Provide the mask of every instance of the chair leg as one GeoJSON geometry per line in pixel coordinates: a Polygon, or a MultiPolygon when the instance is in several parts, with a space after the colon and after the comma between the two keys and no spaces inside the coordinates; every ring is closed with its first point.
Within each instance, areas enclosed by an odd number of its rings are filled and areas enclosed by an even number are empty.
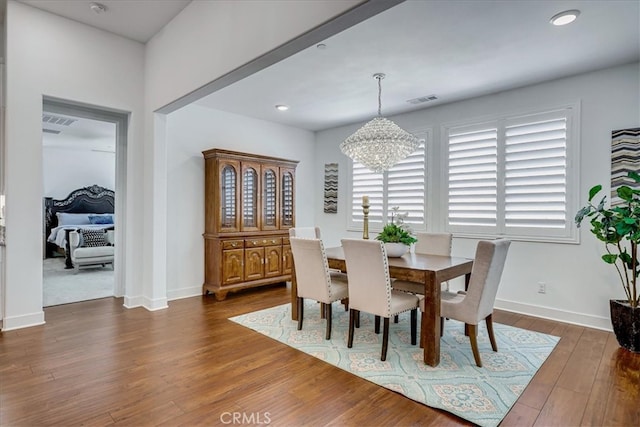
{"type": "Polygon", "coordinates": [[[298,301],[297,308],[298,324],[297,329],[300,330],[302,329],[303,321],[304,303],[304,299],[300,297],[297,297],[297,303],[298,301]]]}
{"type": "Polygon", "coordinates": [[[388,345],[389,333],[389,319],[390,318],[386,317],[384,318],[383,335],[382,352],[381,357],[381,361],[385,361],[386,359],[388,345]]]}
{"type": "Polygon", "coordinates": [[[320,315],[321,319],[324,319],[326,314],[325,314],[326,312],[325,303],[320,302],[320,315]]]}
{"type": "Polygon", "coordinates": [[[441,338],[443,336],[444,326],[444,319],[442,316],[440,319],[440,334],[441,338]]]}
{"type": "Polygon", "coordinates": [[[490,341],[493,351],[496,352],[498,351],[497,344],[495,340],[494,332],[493,329],[492,314],[489,314],[485,320],[490,341]]]}
{"type": "Polygon", "coordinates": [[[350,316],[349,321],[348,342],[348,348],[352,348],[353,344],[354,332],[354,328],[357,315],[359,314],[357,310],[351,309],[350,310],[349,314],[350,316]]]}
{"type": "Polygon", "coordinates": [[[355,326],[356,328],[360,328],[360,313],[357,309],[356,311],[355,326]]]}
{"type": "Polygon", "coordinates": [[[470,341],[475,361],[478,367],[482,367],[482,363],[480,355],[478,348],[477,338],[477,334],[478,330],[477,325],[470,325],[469,323],[468,328],[470,341]]]}
{"type": "Polygon", "coordinates": [[[326,326],[326,340],[330,340],[331,336],[332,324],[332,304],[325,304],[325,313],[327,325],[326,326]]]}
{"type": "Polygon", "coordinates": [[[344,310],[347,311],[349,310],[349,302],[348,298],[344,298],[346,299],[342,299],[341,302],[344,306],[344,310]]]}
{"type": "Polygon", "coordinates": [[[411,322],[411,345],[416,345],[417,339],[417,309],[413,309],[410,316],[411,322]]]}
{"type": "Polygon", "coordinates": [[[375,318],[374,325],[375,323],[375,333],[378,334],[380,333],[380,316],[376,315],[375,318]]]}
{"type": "Polygon", "coordinates": [[[394,323],[399,323],[399,317],[400,316],[396,315],[394,317],[394,323]]]}

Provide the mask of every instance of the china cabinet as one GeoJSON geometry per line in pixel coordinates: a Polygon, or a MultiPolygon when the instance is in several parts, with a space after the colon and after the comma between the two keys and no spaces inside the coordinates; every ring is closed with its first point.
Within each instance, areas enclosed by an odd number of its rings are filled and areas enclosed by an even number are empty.
{"type": "Polygon", "coordinates": [[[291,277],[292,258],[287,230],[295,225],[295,171],[298,161],[217,149],[211,149],[203,152],[205,163],[205,231],[203,236],[205,245],[205,265],[203,293],[214,293],[218,300],[224,300],[228,292],[246,288],[288,281],[291,277]]]}

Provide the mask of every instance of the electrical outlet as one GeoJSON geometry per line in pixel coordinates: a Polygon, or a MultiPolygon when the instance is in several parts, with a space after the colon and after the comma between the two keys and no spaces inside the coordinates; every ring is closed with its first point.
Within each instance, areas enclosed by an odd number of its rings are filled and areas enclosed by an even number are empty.
{"type": "Polygon", "coordinates": [[[538,282],[538,293],[545,294],[546,292],[546,283],[544,282],[538,282]]]}

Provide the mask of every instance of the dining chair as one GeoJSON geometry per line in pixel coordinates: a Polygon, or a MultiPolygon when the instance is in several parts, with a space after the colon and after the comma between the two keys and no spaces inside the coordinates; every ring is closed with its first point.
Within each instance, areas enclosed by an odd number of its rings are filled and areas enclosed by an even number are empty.
{"type": "Polygon", "coordinates": [[[376,240],[342,239],[342,243],[347,269],[349,292],[349,309],[350,315],[349,322],[348,347],[352,348],[353,344],[355,323],[361,311],[375,315],[375,332],[379,334],[380,318],[384,318],[384,322],[381,360],[385,362],[387,353],[389,332],[389,320],[391,316],[407,311],[411,312],[411,344],[416,345],[417,317],[418,296],[392,289],[387,254],[383,243],[376,240]]]}
{"type": "MultiPolygon", "coordinates": [[[[419,232],[416,234],[417,242],[415,243],[414,250],[416,254],[451,256],[452,238],[452,233],[441,233],[419,232]]],[[[407,281],[407,282],[393,282],[393,289],[423,295],[424,293],[424,284],[420,283],[407,281]]],[[[448,290],[448,282],[445,282],[446,289],[448,290]]]]}
{"type": "MultiPolygon", "coordinates": [[[[478,325],[480,321],[485,320],[491,345],[493,351],[498,351],[493,330],[492,315],[497,292],[508,251],[511,242],[506,239],[498,239],[493,241],[480,241],[477,246],[467,291],[461,291],[457,293],[443,292],[441,300],[441,336],[444,328],[444,317],[454,319],[465,323],[465,329],[468,334],[476,365],[482,368],[482,363],[477,342],[478,325]]],[[[420,309],[424,312],[424,298],[420,302],[420,309]]]]}
{"type": "Polygon", "coordinates": [[[332,322],[332,302],[346,300],[348,296],[347,276],[345,274],[335,275],[330,272],[327,259],[322,240],[294,237],[290,237],[290,243],[295,265],[295,271],[297,283],[298,321],[298,330],[302,330],[304,310],[304,298],[312,299],[321,303],[321,310],[326,320],[326,340],[330,339],[332,322]]]}
{"type": "Polygon", "coordinates": [[[289,229],[289,236],[292,237],[306,238],[310,238],[321,239],[321,232],[319,227],[295,227],[289,229]]]}

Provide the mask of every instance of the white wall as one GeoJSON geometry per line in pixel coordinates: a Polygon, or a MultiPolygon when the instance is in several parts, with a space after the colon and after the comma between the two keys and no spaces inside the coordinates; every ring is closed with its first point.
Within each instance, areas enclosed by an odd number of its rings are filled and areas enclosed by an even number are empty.
{"type": "Polygon", "coordinates": [[[115,153],[111,153],[58,147],[43,147],[43,167],[44,196],[59,199],[67,197],[70,192],[79,188],[96,185],[115,190],[115,153]]]}
{"type": "Polygon", "coordinates": [[[213,148],[219,148],[290,159],[299,161],[296,173],[296,222],[300,227],[313,225],[314,211],[319,202],[314,187],[317,181],[314,157],[314,134],[308,131],[192,105],[177,111],[167,116],[168,200],[167,220],[169,225],[167,229],[167,297],[172,299],[201,294],[204,277],[204,247],[202,235],[204,231],[204,163],[202,151],[213,148]]]}
{"type": "MultiPolygon", "coordinates": [[[[131,112],[129,131],[127,187],[135,189],[135,181],[141,182],[140,168],[143,163],[141,147],[142,133],[144,45],[13,1],[7,3],[6,100],[6,224],[7,228],[5,302],[3,325],[4,330],[39,324],[45,320],[42,305],[42,199],[43,195],[42,134],[42,109],[43,95],[122,111],[131,112]]],[[[126,238],[129,257],[140,252],[136,246],[141,239],[138,235],[142,218],[133,200],[128,199],[129,213],[126,219],[129,226],[126,238]]],[[[133,288],[140,282],[139,268],[132,257],[127,271],[126,292],[134,294],[139,291],[133,288]]],[[[136,197],[141,195],[130,192],[127,196],[136,197]]]]}
{"type": "Polygon", "coordinates": [[[260,2],[226,1],[194,1],[147,43],[145,54],[145,164],[139,190],[145,219],[141,229],[143,249],[138,253],[142,260],[142,298],[131,305],[140,304],[151,310],[165,308],[167,304],[167,271],[185,261],[168,255],[167,229],[172,225],[167,218],[168,207],[175,203],[167,196],[168,178],[168,148],[165,133],[165,117],[152,112],[268,52],[358,4],[360,0],[297,2],[284,0],[273,0],[260,2]]]}
{"type": "MultiPolygon", "coordinates": [[[[536,110],[542,107],[552,107],[581,100],[581,143],[580,202],[585,203],[589,188],[600,183],[609,192],[610,182],[610,163],[611,131],[640,125],[640,68],[636,63],[549,82],[532,86],[427,109],[394,117],[394,121],[407,130],[430,127],[434,130],[434,153],[427,163],[433,171],[434,204],[439,204],[441,194],[438,190],[442,181],[440,164],[445,163],[441,155],[440,127],[443,123],[497,114],[536,110]]],[[[581,245],[564,244],[512,242],[496,305],[506,309],[610,330],[608,299],[625,297],[614,270],[599,259],[603,248],[585,226],[581,230],[581,245]],[[537,284],[540,280],[547,283],[547,294],[537,294],[537,284]]],[[[349,206],[346,197],[349,159],[340,152],[338,144],[359,127],[359,124],[318,132],[316,144],[316,188],[322,188],[321,173],[325,163],[339,162],[339,211],[337,215],[325,214],[319,204],[316,209],[316,224],[321,227],[328,244],[336,244],[346,232],[346,217],[349,206]]],[[[453,248],[454,255],[473,257],[477,240],[455,238],[453,248]]],[[[444,216],[435,205],[434,216],[429,223],[429,229],[440,230],[444,229],[444,216]]]]}

